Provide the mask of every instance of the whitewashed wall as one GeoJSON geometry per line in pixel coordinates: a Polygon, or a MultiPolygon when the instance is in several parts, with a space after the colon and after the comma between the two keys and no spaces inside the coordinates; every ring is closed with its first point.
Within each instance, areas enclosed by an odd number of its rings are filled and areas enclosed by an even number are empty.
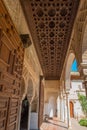
{"type": "Polygon", "coordinates": [[[45,103],[44,108],[44,116],[46,114],[50,117],[52,117],[56,115],[57,105],[56,106],[57,103],[55,98],[54,97],[50,97],[48,103],[45,103]]]}
{"type": "Polygon", "coordinates": [[[80,80],[76,81],[78,80],[75,80],[71,81],[71,88],[69,92],[70,92],[69,97],[69,101],[71,101],[73,103],[74,107],[74,118],[80,119],[78,118],[83,117],[84,117],[84,115],[82,109],[82,108],[78,99],[78,92],[81,94],[85,95],[85,90],[82,85],[82,81],[80,80]]]}

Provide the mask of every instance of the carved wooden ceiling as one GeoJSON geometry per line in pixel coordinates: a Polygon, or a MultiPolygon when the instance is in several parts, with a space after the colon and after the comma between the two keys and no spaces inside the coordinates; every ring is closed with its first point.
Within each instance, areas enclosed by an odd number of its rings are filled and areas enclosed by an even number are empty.
{"type": "Polygon", "coordinates": [[[70,38],[74,22],[78,8],[79,2],[81,0],[20,0],[29,28],[34,44],[40,61],[43,71],[44,75],[46,79],[59,79],[60,77],[64,62],[67,50],[69,43],[70,38]]]}

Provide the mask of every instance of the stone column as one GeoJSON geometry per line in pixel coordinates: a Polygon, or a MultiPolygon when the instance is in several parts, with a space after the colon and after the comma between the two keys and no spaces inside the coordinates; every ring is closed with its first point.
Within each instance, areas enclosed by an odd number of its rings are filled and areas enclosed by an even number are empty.
{"type": "Polygon", "coordinates": [[[66,92],[66,99],[67,111],[67,127],[70,128],[71,128],[71,124],[70,115],[70,109],[69,104],[69,100],[68,96],[69,92],[66,92]]]}
{"type": "Polygon", "coordinates": [[[60,117],[61,121],[64,121],[64,105],[63,96],[61,96],[61,101],[60,99],[61,104],[60,111],[60,117]]]}
{"type": "Polygon", "coordinates": [[[38,111],[39,109],[38,114],[38,127],[39,129],[43,121],[43,114],[44,110],[43,112],[44,106],[44,91],[43,78],[44,78],[43,75],[40,75],[39,86],[39,106],[38,111]]]}
{"type": "Polygon", "coordinates": [[[60,96],[58,96],[57,105],[57,116],[59,120],[60,118],[60,96]]]}
{"type": "Polygon", "coordinates": [[[83,84],[85,88],[86,96],[87,98],[87,78],[86,78],[83,83],[83,84]]]}
{"type": "Polygon", "coordinates": [[[63,98],[64,106],[64,122],[67,123],[67,113],[66,100],[66,96],[64,94],[63,98]]]}
{"type": "Polygon", "coordinates": [[[63,122],[64,122],[65,110],[65,101],[63,96],[63,106],[62,104],[63,110],[63,122]]]}
{"type": "Polygon", "coordinates": [[[59,101],[60,105],[59,103],[60,109],[59,107],[60,111],[60,121],[61,119],[61,96],[60,99],[60,103],[59,101]]]}
{"type": "Polygon", "coordinates": [[[84,63],[84,62],[79,65],[79,70],[80,74],[84,81],[83,83],[85,88],[86,96],[87,98],[87,63],[84,63]]]}
{"type": "Polygon", "coordinates": [[[21,99],[19,106],[19,111],[18,115],[19,113],[18,120],[18,128],[16,129],[20,130],[20,128],[21,116],[22,105],[22,101],[21,99]]]}
{"type": "Polygon", "coordinates": [[[29,104],[29,108],[28,115],[28,130],[30,130],[30,125],[31,113],[31,104],[29,104]]]}
{"type": "Polygon", "coordinates": [[[27,97],[29,104],[28,119],[28,130],[30,130],[30,125],[31,113],[31,106],[33,99],[33,91],[34,91],[32,86],[30,87],[28,87],[27,92],[27,97]]]}

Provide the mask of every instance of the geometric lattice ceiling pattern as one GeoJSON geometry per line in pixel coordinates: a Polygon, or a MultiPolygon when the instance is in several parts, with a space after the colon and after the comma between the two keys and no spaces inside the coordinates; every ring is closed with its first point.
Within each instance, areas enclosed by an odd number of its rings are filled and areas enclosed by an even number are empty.
{"type": "Polygon", "coordinates": [[[71,34],[73,26],[74,21],[76,16],[77,10],[78,10],[79,0],[21,0],[21,2],[26,18],[31,34],[40,62],[43,70],[44,75],[46,79],[59,79],[60,77],[64,62],[66,54],[68,47],[71,34]]]}

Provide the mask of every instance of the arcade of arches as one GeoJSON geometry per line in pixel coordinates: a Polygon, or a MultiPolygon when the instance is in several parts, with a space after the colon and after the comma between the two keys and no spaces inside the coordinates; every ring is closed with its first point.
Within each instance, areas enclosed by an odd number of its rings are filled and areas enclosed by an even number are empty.
{"type": "MultiPolygon", "coordinates": [[[[85,86],[85,91],[87,96],[87,33],[87,0],[26,0],[0,0],[0,130],[20,130],[39,129],[44,119],[44,115],[46,114],[50,117],[56,116],[58,119],[62,120],[68,124],[68,128],[71,124],[70,121],[70,116],[74,117],[72,110],[73,110],[73,102],[69,100],[68,95],[71,88],[71,67],[75,58],[77,62],[79,77],[83,82],[85,86]]],[[[77,78],[76,74],[73,78],[77,78]]]]}

